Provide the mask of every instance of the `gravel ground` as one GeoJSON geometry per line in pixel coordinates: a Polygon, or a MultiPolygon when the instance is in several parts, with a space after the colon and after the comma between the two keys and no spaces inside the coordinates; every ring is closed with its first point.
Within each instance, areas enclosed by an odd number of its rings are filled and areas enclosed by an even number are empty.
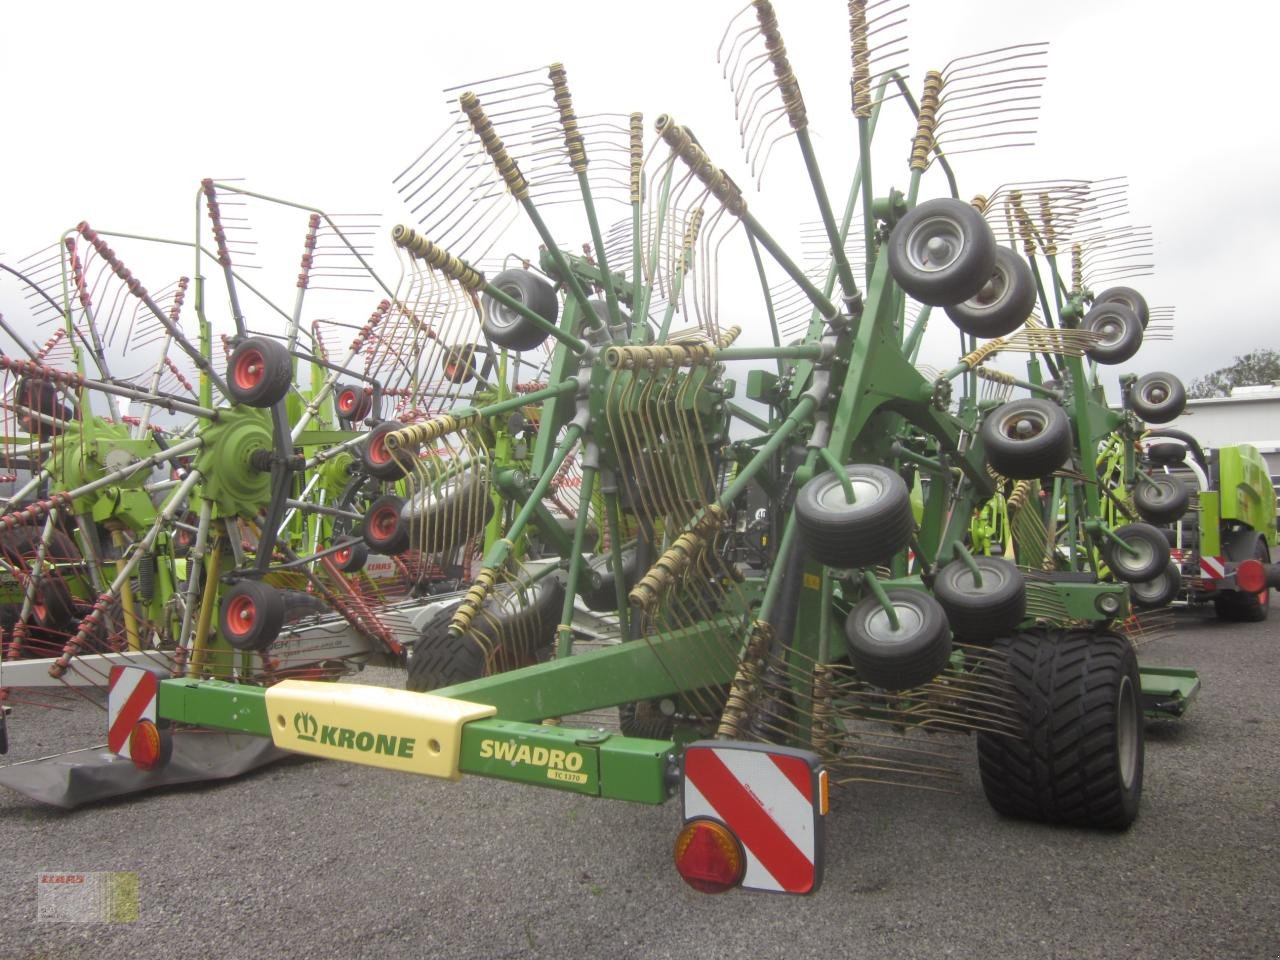
{"type": "MultiPolygon", "coordinates": [[[[861,957],[1280,958],[1280,867],[1276,826],[1280,782],[1280,615],[1264,625],[1222,625],[1194,613],[1181,613],[1172,633],[1141,648],[1143,662],[1198,667],[1205,689],[1186,720],[1148,724],[1146,783],[1141,816],[1125,834],[1099,834],[1001,820],[986,805],[971,761],[956,794],[859,785],[840,793],[829,816],[826,881],[816,896],[794,898],[737,892],[717,897],[698,895],[679,882],[669,851],[679,822],[678,804],[648,808],[474,778],[453,785],[337,763],[292,759],[229,783],[170,790],[67,813],[38,806],[13,793],[0,796],[7,869],[0,883],[0,958],[360,958],[423,957],[798,958],[846,954],[861,957]],[[36,922],[36,874],[47,871],[136,871],[140,879],[140,917],[136,923],[83,924],[36,922]]],[[[91,742],[102,714],[86,706],[31,729],[21,716],[11,726],[13,760],[47,752],[55,738],[77,747],[91,742]]],[[[392,671],[368,671],[363,679],[398,685],[392,671]]]]}

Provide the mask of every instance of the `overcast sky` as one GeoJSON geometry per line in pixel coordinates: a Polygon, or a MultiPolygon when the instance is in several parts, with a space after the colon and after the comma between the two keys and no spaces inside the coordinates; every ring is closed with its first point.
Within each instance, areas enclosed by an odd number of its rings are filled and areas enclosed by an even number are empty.
{"type": "MultiPolygon", "coordinates": [[[[8,3],[0,43],[0,76],[10,122],[0,176],[0,255],[14,263],[85,218],[98,228],[190,239],[200,178],[241,178],[253,189],[339,211],[378,211],[385,228],[405,218],[389,182],[448,121],[442,88],[557,61],[565,63],[579,112],[643,110],[649,132],[658,113],[669,112],[696,132],[715,161],[748,182],[732,125],[731,96],[714,60],[722,32],[740,6],[707,0],[647,0],[643,3],[481,0],[463,4],[399,3],[90,3],[8,3]]],[[[916,0],[909,9],[910,76],[917,92],[924,72],[959,56],[1023,41],[1050,41],[1036,147],[956,161],[964,197],[1012,180],[1129,177],[1130,222],[1154,228],[1156,273],[1133,281],[1153,305],[1177,306],[1174,340],[1148,344],[1127,370],[1169,369],[1188,380],[1256,347],[1280,347],[1273,310],[1280,290],[1280,193],[1275,188],[1280,134],[1264,102],[1271,90],[1275,15],[1260,5],[1230,0],[1203,7],[1143,0],[1081,0],[1068,4],[916,0]]],[[[829,188],[841,206],[851,170],[846,4],[825,0],[777,0],[779,22],[807,101],[829,188]]],[[[814,215],[809,193],[796,190],[791,166],[774,162],[752,207],[784,241],[814,215]]],[[[887,132],[877,139],[876,192],[906,183],[909,140],[887,132]]],[[[12,323],[23,324],[23,310],[8,286],[0,288],[0,308],[12,323]]],[[[160,287],[172,277],[149,275],[145,264],[130,264],[149,286],[160,287]]],[[[269,267],[288,280],[297,260],[269,267]]]]}

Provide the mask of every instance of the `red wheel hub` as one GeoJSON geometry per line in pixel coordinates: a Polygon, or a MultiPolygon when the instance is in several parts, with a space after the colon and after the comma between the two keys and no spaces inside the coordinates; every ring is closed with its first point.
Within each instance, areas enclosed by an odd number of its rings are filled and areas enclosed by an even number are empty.
{"type": "Polygon", "coordinates": [[[383,507],[378,510],[370,520],[370,525],[376,537],[382,540],[388,540],[394,536],[399,524],[398,512],[390,507],[383,507]]]}
{"type": "Polygon", "coordinates": [[[238,636],[245,636],[252,630],[256,617],[256,606],[252,598],[242,595],[233,598],[228,606],[227,623],[228,630],[238,636]]]}
{"type": "Polygon", "coordinates": [[[356,396],[353,390],[348,389],[343,391],[339,396],[338,401],[338,407],[340,411],[345,414],[350,414],[357,406],[356,396]]]}
{"type": "Polygon", "coordinates": [[[334,555],[335,561],[340,565],[344,565],[348,563],[352,556],[352,552],[349,547],[338,550],[334,555]]]}
{"type": "Polygon", "coordinates": [[[368,450],[369,458],[373,463],[381,465],[390,462],[391,456],[389,451],[385,444],[385,434],[379,433],[370,438],[368,450]]]}
{"type": "Polygon", "coordinates": [[[262,352],[256,349],[248,349],[238,354],[232,372],[232,376],[236,386],[243,390],[251,390],[261,383],[265,375],[265,362],[262,352]]]}

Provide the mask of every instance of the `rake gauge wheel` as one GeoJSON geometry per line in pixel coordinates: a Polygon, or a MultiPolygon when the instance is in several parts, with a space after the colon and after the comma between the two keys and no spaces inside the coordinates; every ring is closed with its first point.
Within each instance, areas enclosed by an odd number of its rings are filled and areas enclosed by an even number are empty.
{"type": "Polygon", "coordinates": [[[384,494],[372,502],[364,518],[362,529],[365,543],[372,552],[390,555],[396,555],[404,552],[410,548],[410,534],[409,525],[403,517],[405,503],[405,499],[393,494],[384,494]]]}
{"type": "Polygon", "coordinates": [[[1143,479],[1134,490],[1134,502],[1139,513],[1145,521],[1154,524],[1166,524],[1173,523],[1185,516],[1190,504],[1190,494],[1185,484],[1177,477],[1166,475],[1159,475],[1143,479]]]}
{"type": "Polygon", "coordinates": [[[1141,583],[1149,581],[1162,573],[1170,561],[1170,547],[1163,533],[1147,523],[1132,523],[1116,528],[1114,535],[1133,548],[1132,552],[1123,548],[1108,536],[1103,547],[1103,552],[1108,566],[1118,580],[1128,583],[1141,583]]]}
{"type": "Polygon", "coordinates": [[[981,585],[967,564],[957,560],[939,569],[933,584],[933,594],[942,607],[956,637],[971,642],[989,641],[1013,633],[1026,617],[1026,586],[1021,572],[1009,561],[994,557],[981,556],[973,558],[980,574],[981,585]]]}
{"type": "Polygon", "coordinates": [[[1042,398],[1023,398],[1005,403],[989,412],[983,422],[980,431],[988,464],[997,472],[1012,479],[1036,479],[1050,474],[1062,466],[1072,454],[1073,446],[1071,426],[1066,414],[1058,404],[1042,398]]]}
{"type": "Polygon", "coordinates": [[[1131,408],[1145,422],[1157,424],[1166,424],[1177,418],[1185,409],[1187,398],[1185,389],[1180,379],[1170,373],[1154,372],[1140,377],[1133,386],[1129,399],[1131,408]]]}
{"type": "Polygon", "coordinates": [[[395,455],[385,442],[386,435],[404,427],[399,421],[389,420],[379,424],[370,431],[367,440],[361,447],[361,459],[367,473],[376,479],[387,481],[399,480],[406,475],[406,469],[400,460],[412,458],[413,454],[410,450],[402,450],[395,455]]]}
{"type": "Polygon", "coordinates": [[[446,348],[442,361],[442,372],[446,380],[450,383],[458,385],[466,384],[475,378],[477,372],[474,363],[474,354],[475,348],[471,346],[455,346],[446,348]]]}
{"type": "Polygon", "coordinates": [[[996,267],[997,245],[991,230],[982,217],[971,205],[955,199],[941,198],[920,204],[904,215],[895,226],[888,242],[889,267],[894,279],[905,292],[922,303],[935,306],[949,306],[959,304],[976,297],[992,280],[996,267]]]}
{"type": "Polygon", "coordinates": [[[797,494],[795,505],[796,520],[814,558],[829,566],[839,568],[864,567],[883,561],[908,546],[915,527],[908,488],[900,476],[886,467],[869,464],[853,464],[844,468],[854,490],[854,503],[847,502],[844,486],[836,475],[828,471],[809,480],[797,494]]]}
{"type": "Polygon", "coordinates": [[[1102,334],[1103,339],[1086,348],[1087,355],[1099,364],[1114,365],[1126,362],[1137,353],[1143,343],[1143,329],[1137,315],[1127,306],[1118,300],[1094,304],[1082,320],[1082,329],[1102,334]]]}
{"type": "Polygon", "coordinates": [[[1094,298],[1094,305],[1111,302],[1118,302],[1129,308],[1136,315],[1145,330],[1149,321],[1149,307],[1144,297],[1134,289],[1126,286],[1116,286],[1104,290],[1094,298]]]}
{"type": "Polygon", "coordinates": [[[994,268],[989,279],[974,296],[960,303],[947,306],[946,313],[956,327],[963,332],[982,339],[988,339],[1007,335],[1020,328],[1030,315],[1036,303],[1037,291],[1033,275],[1024,260],[1008,248],[997,246],[994,268]]]}
{"type": "Polygon", "coordinates": [[[270,585],[254,580],[245,580],[234,585],[223,596],[219,610],[219,626],[223,637],[233,648],[243,651],[264,651],[277,639],[285,619],[285,602],[281,593],[270,585]]]}
{"type": "Polygon", "coordinates": [[[899,623],[894,627],[887,612],[875,596],[867,597],[854,607],[846,620],[845,631],[849,659],[859,678],[870,685],[894,692],[919,686],[934,678],[947,666],[951,652],[951,634],[946,614],[940,604],[929,593],[907,589],[891,589],[886,593],[899,623]]]}
{"type": "Polygon", "coordinates": [[[288,394],[293,378],[292,359],[286,347],[278,341],[264,337],[251,337],[239,342],[229,357],[226,374],[226,381],[232,402],[256,408],[268,408],[281,400],[288,394]]]}
{"type": "Polygon", "coordinates": [[[1148,582],[1130,583],[1128,587],[1131,603],[1141,609],[1156,609],[1163,608],[1176,599],[1182,587],[1182,579],[1180,569],[1172,560],[1162,573],[1148,582]]]}
{"type": "MultiPolygon", "coordinates": [[[[497,346],[516,351],[525,351],[538,346],[546,340],[547,333],[528,318],[486,293],[482,298],[483,310],[482,330],[487,338],[497,346]]],[[[546,280],[522,269],[511,269],[499,273],[490,285],[517,301],[550,323],[556,323],[559,306],[554,288],[546,280]]]]}
{"type": "Polygon", "coordinates": [[[359,541],[354,541],[342,547],[332,555],[335,566],[343,573],[355,573],[360,571],[364,568],[370,552],[367,544],[359,541]]]}
{"type": "Polygon", "coordinates": [[[365,419],[372,410],[372,395],[361,386],[350,384],[336,386],[334,397],[334,404],[339,417],[349,422],[357,422],[365,419]]]}

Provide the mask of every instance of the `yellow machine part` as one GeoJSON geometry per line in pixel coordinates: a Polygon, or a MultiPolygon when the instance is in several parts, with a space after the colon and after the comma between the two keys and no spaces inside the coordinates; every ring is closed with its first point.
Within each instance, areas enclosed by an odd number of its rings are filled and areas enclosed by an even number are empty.
{"type": "Polygon", "coordinates": [[[273,741],[280,748],[305,754],[448,779],[459,780],[459,758],[464,723],[495,715],[495,707],[394,688],[287,679],[267,689],[265,696],[273,741]]]}

